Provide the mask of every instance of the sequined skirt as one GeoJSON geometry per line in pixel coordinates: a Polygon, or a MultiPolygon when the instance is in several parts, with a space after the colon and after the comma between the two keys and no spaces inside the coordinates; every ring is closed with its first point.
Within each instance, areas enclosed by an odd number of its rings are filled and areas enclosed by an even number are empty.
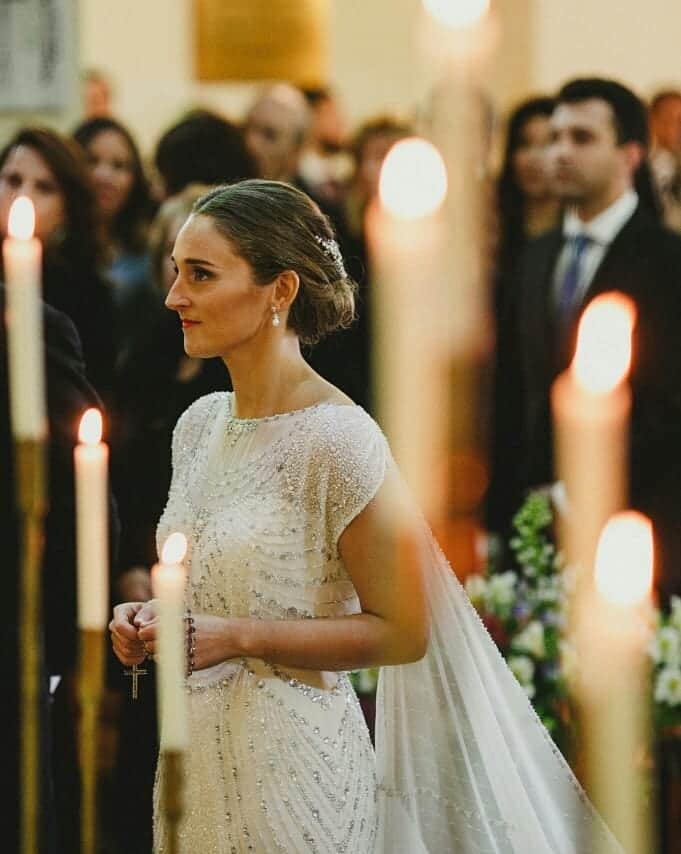
{"type": "MultiPolygon", "coordinates": [[[[189,689],[190,747],[185,758],[184,813],[179,830],[179,849],[182,854],[239,854],[243,852],[299,854],[374,854],[377,821],[375,760],[370,738],[359,702],[345,674],[339,674],[336,684],[328,690],[317,688],[259,661],[250,660],[239,663],[228,663],[200,676],[189,689]]],[[[164,772],[162,757],[158,767],[154,798],[155,849],[158,854],[168,851],[167,831],[159,800],[164,772]]]]}

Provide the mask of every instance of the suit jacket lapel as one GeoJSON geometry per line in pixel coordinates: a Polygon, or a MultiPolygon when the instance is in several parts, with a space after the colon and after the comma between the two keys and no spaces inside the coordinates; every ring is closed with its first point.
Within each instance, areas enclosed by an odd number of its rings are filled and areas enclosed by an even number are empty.
{"type": "Polygon", "coordinates": [[[619,288],[627,290],[625,283],[628,272],[628,258],[634,264],[637,244],[637,234],[646,228],[650,223],[650,219],[639,203],[634,212],[615,237],[603,257],[583,297],[580,308],[576,312],[564,336],[563,343],[559,350],[557,358],[559,370],[563,370],[571,360],[576,344],[578,325],[584,307],[596,296],[602,293],[619,288]]]}

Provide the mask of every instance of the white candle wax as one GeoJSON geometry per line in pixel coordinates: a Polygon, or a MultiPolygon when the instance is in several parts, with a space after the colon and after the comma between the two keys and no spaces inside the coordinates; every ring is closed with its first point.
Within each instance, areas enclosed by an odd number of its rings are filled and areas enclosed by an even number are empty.
{"type": "Polygon", "coordinates": [[[554,383],[551,394],[557,474],[565,486],[568,514],[562,522],[568,561],[588,572],[592,572],[597,540],[608,518],[627,504],[629,467],[629,423],[631,407],[631,391],[626,380],[631,354],[631,333],[633,322],[633,306],[620,294],[606,294],[591,302],[580,324],[580,341],[574,362],[554,383]]]}
{"type": "Polygon", "coordinates": [[[650,679],[647,652],[649,642],[652,607],[651,588],[653,569],[652,527],[649,520],[637,513],[630,511],[616,514],[605,526],[597,545],[595,584],[585,595],[578,622],[578,639],[581,650],[578,685],[588,787],[597,807],[628,853],[641,854],[650,851],[651,809],[646,793],[651,782],[649,773],[639,759],[651,751],[651,727],[649,717],[650,679]]]}
{"type": "Polygon", "coordinates": [[[369,206],[366,222],[367,238],[372,270],[372,314],[376,344],[376,374],[374,382],[378,410],[400,468],[421,506],[430,518],[439,510],[442,496],[433,480],[433,471],[441,465],[447,442],[446,418],[450,378],[446,369],[450,345],[448,319],[443,297],[449,286],[443,251],[447,238],[441,207],[447,192],[447,174],[439,152],[426,139],[410,138],[397,143],[386,156],[380,177],[380,197],[369,206]]]}
{"type": "Polygon", "coordinates": [[[104,630],[108,622],[109,611],[108,522],[108,447],[101,439],[101,416],[97,410],[87,410],[81,422],[81,440],[74,450],[77,527],[78,597],[78,624],[80,629],[95,630],[104,630]]]}
{"type": "Polygon", "coordinates": [[[41,269],[42,249],[40,241],[32,236],[34,215],[31,201],[24,196],[14,201],[10,212],[9,235],[3,242],[3,256],[5,277],[11,419],[13,435],[19,440],[41,440],[47,435],[45,394],[43,330],[41,295],[41,269]]]}
{"type": "MultiPolygon", "coordinates": [[[[159,725],[162,750],[184,750],[188,742],[187,702],[184,684],[185,679],[186,643],[185,627],[183,618],[184,606],[185,571],[181,561],[185,551],[170,553],[171,537],[163,549],[161,561],[152,569],[153,595],[160,600],[158,654],[159,704],[159,725]]],[[[176,542],[186,542],[181,534],[175,534],[176,542]]]]}

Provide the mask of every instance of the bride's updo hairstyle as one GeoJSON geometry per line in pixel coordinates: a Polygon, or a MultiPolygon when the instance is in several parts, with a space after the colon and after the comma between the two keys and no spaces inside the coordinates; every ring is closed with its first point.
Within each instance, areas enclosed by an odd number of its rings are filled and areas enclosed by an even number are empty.
{"type": "Polygon", "coordinates": [[[257,284],[266,285],[285,270],[294,270],[300,278],[300,287],[288,314],[288,326],[294,330],[303,344],[311,345],[335,330],[349,326],[354,319],[356,283],[347,275],[333,230],[328,219],[305,193],[286,183],[263,180],[248,180],[215,188],[198,199],[191,213],[211,218],[216,229],[227,239],[234,249],[251,267],[257,284]]]}

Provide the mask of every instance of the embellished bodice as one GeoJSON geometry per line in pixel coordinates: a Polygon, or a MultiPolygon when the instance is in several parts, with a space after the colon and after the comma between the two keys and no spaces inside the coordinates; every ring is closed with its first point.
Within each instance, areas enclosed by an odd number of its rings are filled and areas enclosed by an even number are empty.
{"type": "Polygon", "coordinates": [[[376,425],[360,407],[324,403],[289,413],[256,419],[239,419],[232,416],[233,393],[215,393],[197,400],[178,421],[173,438],[173,478],[168,502],[157,532],[159,550],[168,535],[177,529],[187,535],[188,605],[195,611],[224,616],[270,618],[330,617],[359,612],[360,608],[356,593],[338,552],[338,538],[345,527],[374,494],[384,475],[387,445],[376,425]]]}

